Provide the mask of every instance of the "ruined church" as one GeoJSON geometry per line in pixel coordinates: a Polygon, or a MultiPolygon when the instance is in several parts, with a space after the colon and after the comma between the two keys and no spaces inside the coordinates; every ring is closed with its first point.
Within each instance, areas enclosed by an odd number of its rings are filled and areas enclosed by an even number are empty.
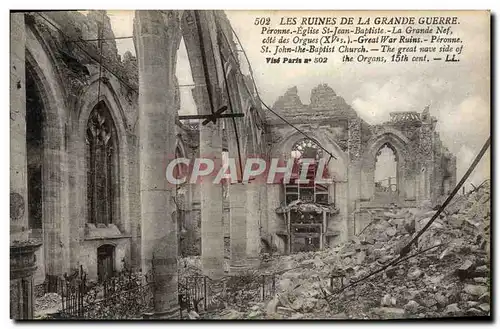
{"type": "Polygon", "coordinates": [[[402,110],[391,114],[389,122],[371,126],[327,84],[321,84],[311,90],[309,100],[300,99],[297,86],[290,88],[268,108],[262,104],[251,76],[241,73],[241,49],[223,11],[136,11],[133,37],[136,53],[119,55],[109,17],[102,11],[90,11],[87,15],[77,12],[15,13],[11,15],[11,167],[11,245],[30,240],[42,242],[35,253],[32,288],[57,282],[57,278],[81,266],[92,280],[101,280],[126,267],[149,271],[152,265],[164,269],[164,303],[175,305],[177,297],[167,293],[176,285],[177,258],[199,254],[206,276],[218,277],[258,266],[261,253],[291,253],[329,248],[358,234],[370,223],[372,213],[393,207],[411,208],[423,203],[438,204],[456,184],[456,159],[441,142],[435,119],[426,107],[419,112],[402,110]],[[332,182],[315,182],[315,165],[305,174],[313,180],[305,185],[298,178],[301,169],[296,170],[287,184],[238,183],[218,185],[205,181],[199,184],[167,185],[164,168],[173,157],[195,158],[209,155],[221,164],[226,157],[242,160],[256,153],[269,162],[273,158],[302,160],[328,158],[326,170],[332,182]],[[177,53],[181,39],[186,48],[194,84],[190,88],[199,115],[209,114],[225,106],[227,113],[242,113],[242,117],[218,119],[203,125],[202,120],[182,119],[178,80],[175,74],[177,53]],[[376,177],[378,158],[382,152],[392,154],[394,171],[381,180],[376,177]]]}

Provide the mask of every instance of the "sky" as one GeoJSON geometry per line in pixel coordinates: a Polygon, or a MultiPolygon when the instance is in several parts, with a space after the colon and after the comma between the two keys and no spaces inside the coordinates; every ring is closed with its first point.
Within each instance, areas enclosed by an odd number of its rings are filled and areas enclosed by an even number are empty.
{"type": "MultiPolygon", "coordinates": [[[[302,102],[308,104],[311,89],[325,82],[349,103],[365,121],[372,125],[389,120],[389,113],[395,111],[422,111],[426,106],[430,106],[430,113],[438,119],[437,128],[444,143],[457,157],[457,181],[461,178],[490,134],[490,72],[489,61],[490,53],[489,16],[464,12],[453,14],[459,16],[460,24],[455,27],[455,33],[463,39],[464,49],[460,62],[447,65],[429,63],[425,65],[418,65],[409,63],[388,65],[377,64],[365,65],[348,65],[339,61],[331,61],[327,64],[298,65],[294,66],[266,64],[263,56],[260,52],[262,37],[258,28],[253,25],[255,17],[268,16],[277,21],[281,16],[304,15],[306,12],[248,11],[225,11],[248,56],[261,97],[270,106],[290,87],[297,86],[302,102]]],[[[131,36],[132,31],[134,11],[108,11],[115,36],[131,36]]],[[[177,74],[180,85],[192,83],[187,53],[182,42],[178,53],[177,74]]],[[[490,155],[488,151],[468,181],[476,185],[490,177],[490,155]]],[[[196,109],[188,88],[181,87],[181,113],[194,113],[196,109]]],[[[132,39],[117,40],[117,47],[122,55],[126,50],[135,53],[132,39]]],[[[322,12],[321,15],[338,16],[339,12],[322,12]]],[[[472,186],[468,183],[467,190],[472,186]]]]}

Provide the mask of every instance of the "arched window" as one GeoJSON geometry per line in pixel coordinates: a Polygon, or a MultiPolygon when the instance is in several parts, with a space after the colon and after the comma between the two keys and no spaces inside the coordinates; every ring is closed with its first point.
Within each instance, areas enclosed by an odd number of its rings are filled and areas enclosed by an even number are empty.
{"type": "Polygon", "coordinates": [[[299,159],[306,158],[310,158],[318,160],[323,156],[323,149],[319,148],[316,142],[310,139],[303,139],[295,143],[292,147],[292,151],[291,153],[293,158],[299,159]]]}
{"type": "MultiPolygon", "coordinates": [[[[311,202],[324,204],[328,204],[329,200],[328,193],[328,187],[323,184],[318,184],[315,180],[317,176],[318,162],[323,156],[323,151],[314,140],[306,138],[298,141],[292,146],[291,157],[296,160],[292,171],[292,175],[290,180],[290,184],[285,185],[286,203],[288,204],[299,199],[304,202],[311,202]],[[311,159],[315,160],[314,163],[309,164],[307,172],[305,176],[308,181],[307,183],[300,182],[299,178],[305,174],[302,171],[302,161],[305,159],[311,159]]],[[[325,172],[321,175],[324,179],[326,173],[325,172]]]]}
{"type": "Polygon", "coordinates": [[[117,162],[117,136],[115,126],[108,109],[102,101],[94,108],[89,117],[87,124],[86,142],[87,148],[87,190],[88,212],[88,222],[92,223],[96,225],[101,224],[107,225],[113,223],[116,215],[117,209],[115,202],[118,193],[117,184],[118,186],[117,171],[118,167],[117,162]]]}
{"type": "Polygon", "coordinates": [[[396,193],[398,189],[397,180],[397,153],[390,144],[386,143],[381,147],[377,153],[376,160],[375,175],[375,191],[381,193],[396,193]]]}

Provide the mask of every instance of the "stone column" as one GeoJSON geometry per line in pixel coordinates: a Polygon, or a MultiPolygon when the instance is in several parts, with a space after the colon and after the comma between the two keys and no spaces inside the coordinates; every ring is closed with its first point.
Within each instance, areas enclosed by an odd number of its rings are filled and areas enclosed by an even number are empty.
{"type": "Polygon", "coordinates": [[[36,269],[36,260],[35,253],[42,243],[29,240],[27,201],[27,168],[26,145],[26,100],[25,67],[25,44],[26,40],[24,14],[16,13],[10,16],[11,37],[10,47],[11,51],[10,76],[10,146],[11,150],[10,165],[10,240],[10,318],[18,320],[33,318],[33,275],[36,269]]]}
{"type": "Polygon", "coordinates": [[[230,203],[230,238],[231,256],[230,269],[232,273],[237,273],[247,269],[246,255],[247,243],[247,206],[247,197],[246,195],[247,185],[240,183],[235,183],[230,185],[229,193],[230,203]]]}
{"type": "Polygon", "coordinates": [[[204,274],[213,279],[220,279],[224,274],[224,242],[223,219],[222,192],[222,188],[221,184],[214,184],[213,181],[222,164],[222,139],[219,120],[216,124],[210,123],[205,126],[200,125],[200,154],[202,158],[211,159],[214,163],[214,175],[207,176],[203,177],[200,184],[201,206],[201,246],[202,250],[201,255],[202,266],[204,274]]]}
{"type": "Polygon", "coordinates": [[[432,149],[433,151],[433,141],[432,136],[433,132],[431,123],[423,123],[420,129],[420,143],[419,147],[420,159],[421,159],[420,163],[421,167],[420,166],[419,193],[419,203],[424,203],[432,202],[431,188],[432,184],[433,174],[433,165],[434,159],[432,149]]]}
{"type": "Polygon", "coordinates": [[[253,182],[246,185],[247,189],[247,215],[246,222],[247,254],[247,262],[252,267],[257,267],[260,263],[260,258],[259,254],[260,250],[260,215],[261,209],[259,192],[260,194],[260,188],[259,183],[253,182]]]}
{"type": "MultiPolygon", "coordinates": [[[[200,144],[199,149],[200,157],[214,160],[214,176],[204,176],[200,184],[201,232],[201,258],[203,273],[213,279],[221,278],[224,274],[224,241],[223,218],[222,189],[221,184],[213,184],[213,180],[222,164],[222,133],[220,128],[221,120],[216,123],[211,122],[204,126],[200,124],[200,144]]],[[[217,47],[216,41],[211,38],[210,31],[216,28],[210,20],[211,11],[185,11],[184,16],[184,22],[183,26],[184,40],[187,48],[194,82],[196,86],[193,90],[193,97],[198,109],[198,114],[210,114],[212,105],[215,112],[221,107],[221,92],[218,79],[215,59],[217,47]]]]}
{"type": "Polygon", "coordinates": [[[69,267],[69,235],[68,210],[65,203],[67,195],[65,187],[66,182],[65,175],[65,164],[67,160],[65,155],[60,148],[61,142],[56,136],[64,137],[64,132],[57,127],[57,119],[52,115],[45,115],[46,120],[44,130],[45,141],[43,152],[42,178],[43,186],[43,230],[44,252],[44,259],[46,266],[46,272],[49,282],[49,291],[55,291],[57,288],[57,277],[68,271],[69,267]]]}
{"type": "Polygon", "coordinates": [[[139,143],[141,211],[141,248],[143,273],[147,273],[152,269],[155,281],[154,298],[155,318],[165,318],[176,316],[178,311],[177,272],[177,225],[174,201],[175,187],[166,181],[165,170],[168,159],[174,159],[175,149],[175,120],[177,109],[175,102],[175,86],[174,82],[176,54],[180,39],[178,11],[169,11],[165,16],[159,11],[136,11],[135,38],[139,68],[139,143]]]}
{"type": "Polygon", "coordinates": [[[26,142],[26,123],[25,119],[26,113],[25,55],[25,43],[26,39],[24,18],[24,14],[20,13],[11,14],[11,39],[10,46],[11,48],[10,85],[10,175],[11,221],[10,226],[11,242],[16,241],[24,241],[28,239],[29,235],[27,201],[27,165],[26,142]]]}
{"type": "Polygon", "coordinates": [[[348,240],[349,220],[349,216],[348,209],[349,205],[348,188],[348,182],[336,182],[335,185],[335,198],[336,196],[335,205],[338,210],[339,208],[339,214],[332,216],[330,220],[336,221],[338,218],[341,222],[329,224],[327,226],[327,232],[329,227],[334,228],[340,230],[340,235],[338,239],[333,239],[339,242],[348,240]]]}
{"type": "Polygon", "coordinates": [[[355,233],[354,232],[355,219],[354,212],[360,201],[361,194],[361,176],[362,170],[361,165],[362,161],[361,156],[362,156],[361,141],[361,122],[359,118],[349,120],[349,138],[348,142],[349,162],[348,172],[349,200],[348,211],[349,215],[347,221],[347,239],[351,238],[355,233]]]}

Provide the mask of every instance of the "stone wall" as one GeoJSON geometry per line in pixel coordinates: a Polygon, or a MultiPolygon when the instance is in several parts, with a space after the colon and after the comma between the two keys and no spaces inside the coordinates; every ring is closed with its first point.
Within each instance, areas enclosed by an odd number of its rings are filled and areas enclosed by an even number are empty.
{"type": "MultiPolygon", "coordinates": [[[[330,221],[331,229],[339,232],[339,238],[331,241],[343,241],[354,234],[354,213],[363,207],[388,207],[392,202],[404,207],[415,206],[417,202],[428,200],[434,203],[451,189],[455,184],[456,160],[442,144],[435,130],[436,119],[430,116],[428,108],[421,113],[413,112],[398,112],[391,114],[391,120],[379,125],[370,125],[359,118],[354,110],[327,85],[323,84],[316,87],[311,91],[310,104],[303,104],[300,98],[296,87],[291,88],[274,103],[273,109],[311,137],[344,160],[337,163],[331,171],[341,169],[337,178],[339,182],[335,200],[341,212],[330,221]],[[397,171],[398,193],[389,201],[375,198],[374,176],[377,153],[385,145],[389,145],[398,156],[397,171]]],[[[268,152],[273,157],[289,157],[294,140],[294,129],[271,114],[266,116],[267,138],[271,146],[268,152]]],[[[271,234],[281,228],[284,221],[283,217],[273,213],[273,209],[268,209],[269,221],[266,233],[271,234]]],[[[268,200],[275,200],[277,193],[268,192],[268,200]]],[[[305,137],[297,133],[300,138],[305,137]]]]}
{"type": "MultiPolygon", "coordinates": [[[[130,63],[135,60],[128,56],[125,65],[118,56],[114,40],[107,40],[103,44],[102,69],[98,63],[100,49],[95,42],[70,42],[82,39],[95,39],[98,35],[97,24],[103,24],[102,37],[113,38],[108,17],[99,12],[92,12],[87,16],[74,12],[42,12],[25,14],[27,61],[43,102],[43,127],[46,142],[43,147],[41,158],[43,162],[42,182],[44,206],[43,229],[40,235],[44,243],[38,258],[39,269],[35,278],[36,283],[42,283],[45,275],[61,275],[81,265],[88,267],[91,273],[95,272],[94,265],[97,254],[97,243],[89,243],[85,228],[87,215],[86,204],[85,131],[89,113],[99,101],[104,102],[109,109],[118,133],[120,159],[118,183],[120,187],[119,208],[119,219],[116,223],[123,236],[117,246],[116,257],[135,261],[137,253],[137,226],[140,210],[140,203],[137,188],[138,171],[137,152],[137,141],[134,130],[137,119],[137,88],[137,72],[130,71],[130,63]]],[[[113,244],[116,237],[101,236],[100,244],[113,244]]]]}

